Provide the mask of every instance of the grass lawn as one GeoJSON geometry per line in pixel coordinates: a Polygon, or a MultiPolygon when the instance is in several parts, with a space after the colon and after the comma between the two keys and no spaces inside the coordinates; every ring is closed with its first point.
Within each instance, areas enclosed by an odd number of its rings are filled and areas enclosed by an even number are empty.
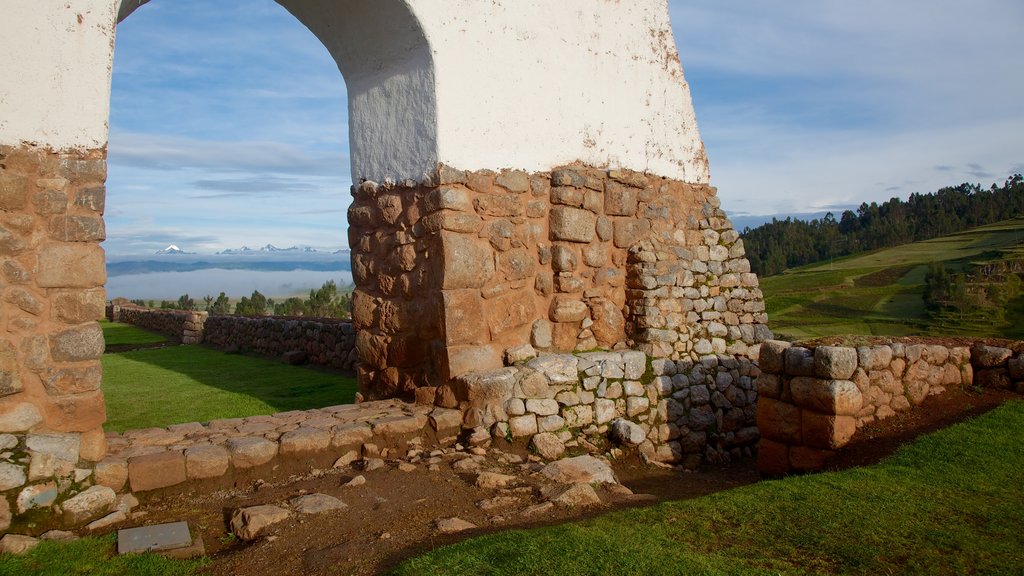
{"type": "Polygon", "coordinates": [[[99,538],[85,538],[71,543],[63,542],[44,541],[27,556],[0,555],[0,574],[32,576],[120,576],[124,575],[181,576],[191,575],[208,562],[204,559],[185,561],[170,560],[154,554],[111,556],[115,552],[116,540],[114,534],[99,538]]]}
{"type": "Polygon", "coordinates": [[[108,419],[104,429],[117,431],[197,421],[202,422],[220,418],[240,417],[298,409],[310,409],[353,402],[357,386],[354,378],[307,368],[290,366],[276,361],[239,355],[232,355],[200,346],[175,346],[166,348],[103,355],[103,388],[106,400],[108,419]]]}
{"type": "Polygon", "coordinates": [[[132,345],[148,345],[169,342],[168,338],[160,334],[141,329],[129,324],[113,323],[107,320],[101,320],[100,325],[103,331],[105,341],[108,348],[110,347],[132,345]]]}
{"type": "Polygon", "coordinates": [[[1015,401],[975,420],[926,436],[873,467],[768,481],[693,500],[664,503],[650,508],[614,513],[582,522],[533,530],[517,530],[469,540],[405,562],[395,572],[402,575],[459,574],[503,575],[546,574],[565,576],[591,574],[1019,574],[1024,572],[1024,461],[1019,430],[1024,429],[1024,402],[1015,401]]]}
{"type": "Polygon", "coordinates": [[[1008,306],[1007,321],[1003,326],[982,315],[978,318],[930,320],[922,296],[925,273],[932,262],[943,262],[947,269],[958,271],[968,269],[973,262],[1024,258],[1024,218],[974,229],[945,237],[809,265],[760,279],[771,327],[780,338],[794,340],[836,335],[865,335],[888,336],[949,334],[1019,338],[1024,328],[1024,302],[1008,306]]]}

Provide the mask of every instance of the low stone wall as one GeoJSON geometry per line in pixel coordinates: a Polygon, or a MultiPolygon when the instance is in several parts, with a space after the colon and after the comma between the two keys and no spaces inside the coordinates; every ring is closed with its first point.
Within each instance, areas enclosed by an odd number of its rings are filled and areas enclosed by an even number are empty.
{"type": "Polygon", "coordinates": [[[942,394],[950,387],[968,386],[973,384],[1024,391],[1024,358],[1007,348],[893,344],[859,348],[822,346],[814,349],[791,346],[787,342],[772,341],[761,345],[759,366],[762,373],[756,382],[758,395],[757,424],[762,437],[758,452],[758,467],[762,474],[775,475],[823,469],[837,450],[850,442],[860,427],[921,405],[928,396],[942,394]]]}
{"type": "Polygon", "coordinates": [[[290,353],[299,352],[305,356],[304,360],[310,363],[345,370],[352,370],[356,362],[355,331],[351,322],[338,320],[267,317],[254,318],[234,316],[211,316],[205,323],[205,343],[224,349],[237,349],[254,352],[266,356],[278,357],[290,353]]]}
{"type": "Polygon", "coordinates": [[[653,359],[637,351],[542,355],[502,369],[468,374],[441,388],[420,390],[421,402],[434,393],[434,401],[441,406],[461,408],[465,415],[463,427],[510,438],[529,438],[533,448],[545,458],[555,459],[569,447],[603,445],[606,438],[624,445],[637,447],[641,455],[656,462],[680,463],[692,468],[704,461],[720,462],[754,454],[759,436],[755,426],[757,395],[754,385],[758,372],[756,365],[744,356],[706,356],[701,361],[653,359]]]}
{"type": "Polygon", "coordinates": [[[107,316],[111,321],[129,324],[160,333],[184,344],[195,344],[202,343],[204,339],[204,325],[208,318],[208,312],[154,309],[130,305],[117,305],[107,304],[107,316]]]}
{"type": "Polygon", "coordinates": [[[356,363],[356,334],[351,322],[342,320],[294,318],[290,317],[248,317],[224,315],[209,316],[207,312],[194,312],[152,309],[129,305],[107,304],[107,317],[112,321],[131,324],[167,335],[185,344],[205,343],[222,349],[250,351],[264,356],[281,357],[290,353],[300,353],[302,361],[344,370],[353,370],[356,363]]]}

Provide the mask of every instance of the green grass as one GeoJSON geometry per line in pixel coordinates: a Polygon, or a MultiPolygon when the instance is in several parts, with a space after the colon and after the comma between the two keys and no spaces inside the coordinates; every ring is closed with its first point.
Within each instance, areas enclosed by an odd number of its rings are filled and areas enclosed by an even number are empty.
{"type": "Polygon", "coordinates": [[[86,538],[73,542],[43,542],[26,556],[0,555],[0,574],[28,576],[182,576],[196,574],[198,570],[209,562],[205,559],[187,561],[171,560],[152,554],[115,556],[115,537],[112,535],[100,538],[86,538]]]}
{"type": "Polygon", "coordinates": [[[934,321],[928,315],[922,298],[924,279],[929,264],[942,261],[948,270],[963,271],[978,262],[1024,257],[1024,219],[1017,219],[971,230],[945,237],[809,265],[760,279],[771,327],[778,337],[795,340],[837,335],[863,335],[886,336],[963,334],[968,335],[1019,338],[1024,334],[1024,302],[1013,303],[1007,307],[1007,323],[1000,325],[983,316],[976,318],[940,318],[934,321]]]}
{"type": "Polygon", "coordinates": [[[149,345],[169,342],[168,338],[160,334],[141,329],[129,324],[113,323],[103,319],[100,323],[104,336],[107,347],[117,347],[133,345],[149,345]]]}
{"type": "Polygon", "coordinates": [[[482,537],[440,549],[401,564],[396,575],[462,574],[466,575],[701,574],[1021,574],[1024,570],[1024,497],[1024,453],[1018,431],[1024,427],[1024,402],[1015,401],[979,418],[920,439],[879,464],[868,468],[767,481],[698,499],[665,503],[650,508],[614,513],[581,522],[533,530],[518,530],[482,537]]]}
{"type": "Polygon", "coordinates": [[[223,418],[240,417],[299,409],[310,409],[353,402],[357,386],[355,380],[347,376],[288,365],[271,360],[228,354],[200,346],[176,346],[165,348],[103,355],[103,388],[106,400],[108,419],[104,429],[117,431],[223,418]]]}

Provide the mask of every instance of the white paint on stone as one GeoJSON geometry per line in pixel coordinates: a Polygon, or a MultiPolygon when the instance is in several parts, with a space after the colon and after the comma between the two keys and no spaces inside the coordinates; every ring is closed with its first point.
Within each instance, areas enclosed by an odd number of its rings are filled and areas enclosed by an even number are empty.
{"type": "MultiPolygon", "coordinates": [[[[352,172],[353,180],[420,180],[440,163],[467,170],[514,168],[538,172],[572,162],[644,171],[692,183],[707,183],[708,168],[690,97],[671,31],[666,0],[622,2],[519,0],[449,0],[278,0],[325,44],[347,81],[350,112],[352,172]]],[[[148,0],[69,0],[65,2],[7,2],[0,24],[0,42],[7,64],[0,69],[0,144],[31,142],[54,149],[99,148],[106,144],[115,19],[124,18],[148,0]]]]}
{"type": "Polygon", "coordinates": [[[451,0],[441,10],[433,0],[408,0],[424,28],[434,56],[437,86],[438,158],[442,163],[466,170],[515,168],[538,172],[578,160],[591,165],[627,168],[694,183],[708,182],[708,168],[689,93],[672,35],[666,0],[637,0],[626,2],[583,0],[494,0],[487,2],[451,0]]]}
{"type": "Polygon", "coordinates": [[[48,0],[44,1],[4,1],[0,21],[0,42],[4,63],[0,68],[0,144],[11,145],[30,143],[57,150],[102,148],[107,141],[113,45],[117,0],[48,0]]]}

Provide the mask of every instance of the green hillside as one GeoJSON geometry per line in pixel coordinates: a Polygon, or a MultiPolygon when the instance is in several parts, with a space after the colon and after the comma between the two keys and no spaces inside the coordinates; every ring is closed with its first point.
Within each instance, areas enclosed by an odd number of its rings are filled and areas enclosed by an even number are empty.
{"type": "Polygon", "coordinates": [[[985,298],[986,291],[998,291],[1003,280],[995,271],[1009,269],[1019,274],[1019,265],[1024,259],[1024,219],[1014,219],[934,239],[813,264],[761,279],[772,330],[781,338],[796,340],[838,335],[906,336],[911,335],[955,335],[1024,338],[1024,296],[1017,294],[1004,303],[985,298]],[[949,272],[964,275],[973,297],[968,305],[934,311],[928,311],[924,299],[925,279],[932,264],[941,264],[949,272]]]}

